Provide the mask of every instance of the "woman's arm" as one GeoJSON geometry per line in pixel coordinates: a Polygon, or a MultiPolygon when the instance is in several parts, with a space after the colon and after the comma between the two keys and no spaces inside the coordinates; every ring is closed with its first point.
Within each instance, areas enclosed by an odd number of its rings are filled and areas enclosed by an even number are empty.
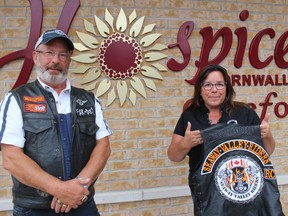
{"type": "Polygon", "coordinates": [[[171,161],[178,162],[183,161],[190,150],[190,149],[202,143],[203,143],[202,136],[201,138],[200,130],[191,131],[191,124],[192,123],[188,122],[184,137],[176,134],[173,134],[171,143],[167,150],[168,157],[171,161]]]}

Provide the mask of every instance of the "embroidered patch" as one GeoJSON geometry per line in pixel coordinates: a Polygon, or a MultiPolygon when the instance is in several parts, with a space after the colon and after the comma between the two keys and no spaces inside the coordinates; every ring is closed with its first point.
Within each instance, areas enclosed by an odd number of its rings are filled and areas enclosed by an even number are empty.
{"type": "Polygon", "coordinates": [[[77,117],[78,116],[92,116],[94,115],[94,111],[92,107],[88,108],[82,108],[84,109],[80,108],[81,109],[76,108],[77,117]]]}
{"type": "Polygon", "coordinates": [[[28,103],[24,103],[23,107],[23,111],[25,112],[40,113],[46,113],[47,109],[46,104],[38,104],[28,103]]]}
{"type": "Polygon", "coordinates": [[[264,178],[267,179],[276,179],[276,177],[275,170],[273,169],[264,169],[264,178]]]}
{"type": "Polygon", "coordinates": [[[76,102],[78,104],[81,106],[82,106],[89,100],[85,100],[77,99],[76,102]]]}
{"type": "Polygon", "coordinates": [[[247,156],[232,156],[222,161],[219,165],[215,172],[215,183],[220,194],[226,199],[231,201],[235,203],[247,203],[253,200],[259,195],[262,190],[264,182],[263,173],[261,168],[258,163],[251,158],[247,156]]]}
{"type": "Polygon", "coordinates": [[[262,147],[258,144],[248,140],[236,139],[234,140],[230,140],[222,143],[218,145],[212,150],[210,152],[205,159],[201,170],[201,175],[210,174],[213,170],[213,168],[217,161],[218,160],[223,156],[229,152],[235,151],[237,150],[249,152],[253,154],[260,160],[263,165],[264,166],[269,167],[267,166],[272,166],[272,162],[270,159],[269,155],[263,147],[262,147]]]}
{"type": "Polygon", "coordinates": [[[23,96],[23,101],[26,102],[34,102],[35,103],[40,102],[44,102],[45,100],[44,96],[39,96],[33,97],[27,96],[23,96]]]}

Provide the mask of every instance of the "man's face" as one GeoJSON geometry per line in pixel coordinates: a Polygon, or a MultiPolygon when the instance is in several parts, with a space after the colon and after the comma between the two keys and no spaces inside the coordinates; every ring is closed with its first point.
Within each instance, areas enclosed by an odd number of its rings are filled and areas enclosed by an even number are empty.
{"type": "Polygon", "coordinates": [[[71,54],[65,42],[61,39],[54,39],[46,44],[42,44],[38,47],[36,51],[33,52],[33,59],[36,66],[36,70],[37,74],[41,81],[48,85],[52,86],[61,84],[65,83],[67,76],[69,65],[71,61],[70,56],[71,54]]]}

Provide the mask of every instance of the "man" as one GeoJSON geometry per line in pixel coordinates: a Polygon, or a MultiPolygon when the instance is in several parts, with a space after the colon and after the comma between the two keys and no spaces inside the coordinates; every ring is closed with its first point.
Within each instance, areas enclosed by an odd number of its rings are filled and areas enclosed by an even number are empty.
{"type": "Polygon", "coordinates": [[[38,215],[59,215],[65,213],[77,216],[99,216],[93,197],[94,193],[94,183],[104,168],[111,152],[108,136],[113,134],[105,122],[99,101],[93,94],[81,89],[71,86],[67,78],[68,69],[71,61],[70,57],[74,48],[73,42],[60,30],[50,30],[43,33],[36,43],[33,53],[33,59],[36,67],[37,77],[35,81],[19,87],[9,92],[1,102],[0,111],[0,140],[3,157],[3,167],[12,174],[13,186],[13,201],[14,205],[13,216],[27,215],[31,216],[38,215]]]}

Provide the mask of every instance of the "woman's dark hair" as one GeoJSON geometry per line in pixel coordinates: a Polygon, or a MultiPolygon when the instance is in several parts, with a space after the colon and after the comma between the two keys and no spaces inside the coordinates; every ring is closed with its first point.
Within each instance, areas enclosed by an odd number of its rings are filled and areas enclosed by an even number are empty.
{"type": "Polygon", "coordinates": [[[230,80],[230,78],[226,69],[219,65],[211,64],[202,69],[199,73],[199,74],[194,86],[194,94],[190,104],[188,108],[196,109],[200,107],[201,106],[203,106],[204,102],[201,96],[201,88],[204,81],[208,76],[211,72],[213,72],[217,71],[221,72],[224,78],[224,82],[226,83],[226,97],[223,103],[227,106],[227,110],[230,114],[236,106],[246,105],[243,103],[234,101],[236,95],[230,80]]]}

